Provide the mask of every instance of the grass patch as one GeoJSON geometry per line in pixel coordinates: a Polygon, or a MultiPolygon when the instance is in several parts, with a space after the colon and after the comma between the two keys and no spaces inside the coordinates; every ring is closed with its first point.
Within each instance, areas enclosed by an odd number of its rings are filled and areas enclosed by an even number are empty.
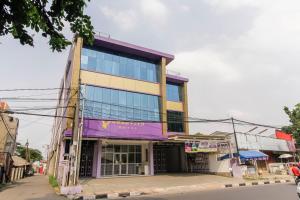
{"type": "Polygon", "coordinates": [[[56,187],[58,187],[58,183],[55,177],[51,175],[49,177],[49,182],[51,186],[55,188],[56,187]]]}

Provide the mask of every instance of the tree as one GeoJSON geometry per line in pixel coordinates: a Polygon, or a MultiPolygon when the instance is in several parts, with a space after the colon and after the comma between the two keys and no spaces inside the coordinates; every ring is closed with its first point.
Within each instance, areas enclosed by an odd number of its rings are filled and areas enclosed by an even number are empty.
{"type": "Polygon", "coordinates": [[[66,48],[71,43],[62,33],[65,23],[70,23],[70,30],[75,34],[83,38],[86,43],[92,44],[94,35],[93,28],[89,16],[85,15],[83,11],[87,1],[91,0],[53,0],[49,2],[46,0],[0,0],[0,36],[11,34],[14,38],[19,40],[22,45],[29,45],[34,46],[33,35],[32,36],[33,31],[37,33],[41,32],[42,36],[49,39],[49,45],[53,51],[60,51],[66,48]],[[30,29],[32,33],[29,32],[30,29]]]}
{"type": "MultiPolygon", "coordinates": [[[[30,156],[30,161],[34,162],[35,161],[39,161],[43,159],[43,158],[42,154],[40,150],[36,149],[29,148],[30,156]]],[[[26,147],[21,145],[18,145],[16,149],[18,156],[23,157],[21,158],[26,159],[26,147]]]]}
{"type": "Polygon", "coordinates": [[[300,103],[296,105],[295,106],[291,111],[288,107],[284,107],[284,110],[285,112],[288,116],[291,123],[291,125],[283,127],[282,128],[283,131],[287,133],[292,134],[296,141],[296,144],[300,146],[300,103]]]}

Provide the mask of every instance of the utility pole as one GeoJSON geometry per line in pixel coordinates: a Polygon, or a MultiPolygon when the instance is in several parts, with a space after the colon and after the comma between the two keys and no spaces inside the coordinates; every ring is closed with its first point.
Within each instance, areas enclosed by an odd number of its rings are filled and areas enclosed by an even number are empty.
{"type": "Polygon", "coordinates": [[[240,158],[239,151],[239,147],[237,137],[235,126],[234,122],[234,118],[232,117],[231,119],[233,128],[233,132],[235,139],[237,153],[238,161],[239,163],[239,156],[240,158]]]}
{"type": "Polygon", "coordinates": [[[29,143],[27,138],[27,141],[25,145],[26,147],[25,157],[27,162],[30,162],[30,156],[29,143]]]}
{"type": "Polygon", "coordinates": [[[70,150],[69,176],[68,185],[71,186],[75,186],[77,183],[77,172],[76,174],[77,168],[78,153],[79,137],[79,130],[78,132],[79,124],[79,120],[80,100],[80,84],[79,84],[77,92],[77,95],[75,107],[74,116],[72,128],[72,144],[70,150]]]}
{"type": "Polygon", "coordinates": [[[74,120],[73,129],[72,144],[71,149],[70,164],[71,164],[69,180],[69,186],[74,186],[78,184],[79,174],[80,165],[81,151],[82,136],[84,119],[84,114],[85,94],[85,88],[86,86],[83,87],[82,102],[81,117],[80,114],[80,93],[81,95],[80,89],[80,85],[79,87],[77,97],[77,101],[76,103],[74,120]]]}

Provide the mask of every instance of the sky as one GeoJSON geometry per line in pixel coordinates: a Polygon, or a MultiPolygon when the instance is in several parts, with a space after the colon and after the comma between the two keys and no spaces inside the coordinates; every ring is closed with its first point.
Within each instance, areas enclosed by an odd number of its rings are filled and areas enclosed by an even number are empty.
{"type": "MultiPolygon", "coordinates": [[[[92,0],[87,6],[85,12],[90,15],[96,32],[104,36],[109,35],[113,38],[175,55],[174,61],[167,66],[167,70],[179,72],[182,76],[189,77],[189,113],[191,117],[207,118],[212,119],[233,117],[244,120],[278,126],[288,124],[288,119],[283,110],[284,106],[292,107],[300,101],[299,89],[300,83],[299,75],[300,71],[300,1],[296,0],[184,0],[125,0],[121,1],[101,0],[92,0]]],[[[17,41],[8,36],[0,37],[0,46],[1,70],[0,89],[21,88],[48,88],[58,87],[66,64],[69,49],[59,53],[53,53],[50,49],[46,40],[39,35],[35,34],[35,47],[23,46],[17,41]]],[[[30,146],[43,150],[43,146],[51,141],[52,118],[46,118],[23,116],[18,116],[20,120],[20,127],[17,140],[24,144],[28,138],[30,146]]],[[[23,96],[47,97],[56,98],[57,94],[53,91],[38,91],[40,92],[6,93],[0,92],[0,97],[23,96]]],[[[215,124],[210,126],[193,124],[190,128],[191,133],[219,130],[223,128],[215,124]]],[[[56,102],[30,103],[7,101],[12,108],[30,106],[55,106],[56,102]]],[[[73,36],[69,30],[63,31],[69,39],[73,36]]],[[[52,111],[42,112],[52,114],[52,111]]]]}

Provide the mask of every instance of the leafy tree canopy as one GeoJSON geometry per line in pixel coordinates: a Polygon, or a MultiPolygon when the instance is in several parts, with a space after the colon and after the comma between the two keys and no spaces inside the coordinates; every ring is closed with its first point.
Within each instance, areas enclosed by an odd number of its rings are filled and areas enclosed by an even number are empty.
{"type": "Polygon", "coordinates": [[[15,39],[19,39],[20,43],[23,45],[27,44],[33,46],[34,44],[32,33],[34,32],[41,33],[43,37],[49,38],[49,45],[53,51],[60,51],[66,48],[71,43],[62,33],[65,23],[70,23],[70,30],[74,33],[83,38],[86,43],[91,44],[93,41],[93,27],[90,20],[90,17],[84,14],[83,10],[86,5],[86,2],[91,0],[0,0],[0,36],[8,35],[8,34],[12,35],[15,39]]]}
{"type": "MultiPolygon", "coordinates": [[[[40,150],[36,149],[29,148],[30,156],[30,160],[31,162],[38,161],[42,160],[43,158],[42,154],[40,150]]],[[[16,149],[17,154],[24,159],[26,159],[26,147],[24,146],[18,145],[16,149]]]]}
{"type": "Polygon", "coordinates": [[[285,112],[288,116],[291,123],[291,125],[283,127],[282,126],[282,130],[286,132],[287,133],[292,134],[296,141],[297,145],[299,145],[300,147],[300,104],[299,102],[291,111],[288,107],[284,107],[284,110],[285,112]]]}

